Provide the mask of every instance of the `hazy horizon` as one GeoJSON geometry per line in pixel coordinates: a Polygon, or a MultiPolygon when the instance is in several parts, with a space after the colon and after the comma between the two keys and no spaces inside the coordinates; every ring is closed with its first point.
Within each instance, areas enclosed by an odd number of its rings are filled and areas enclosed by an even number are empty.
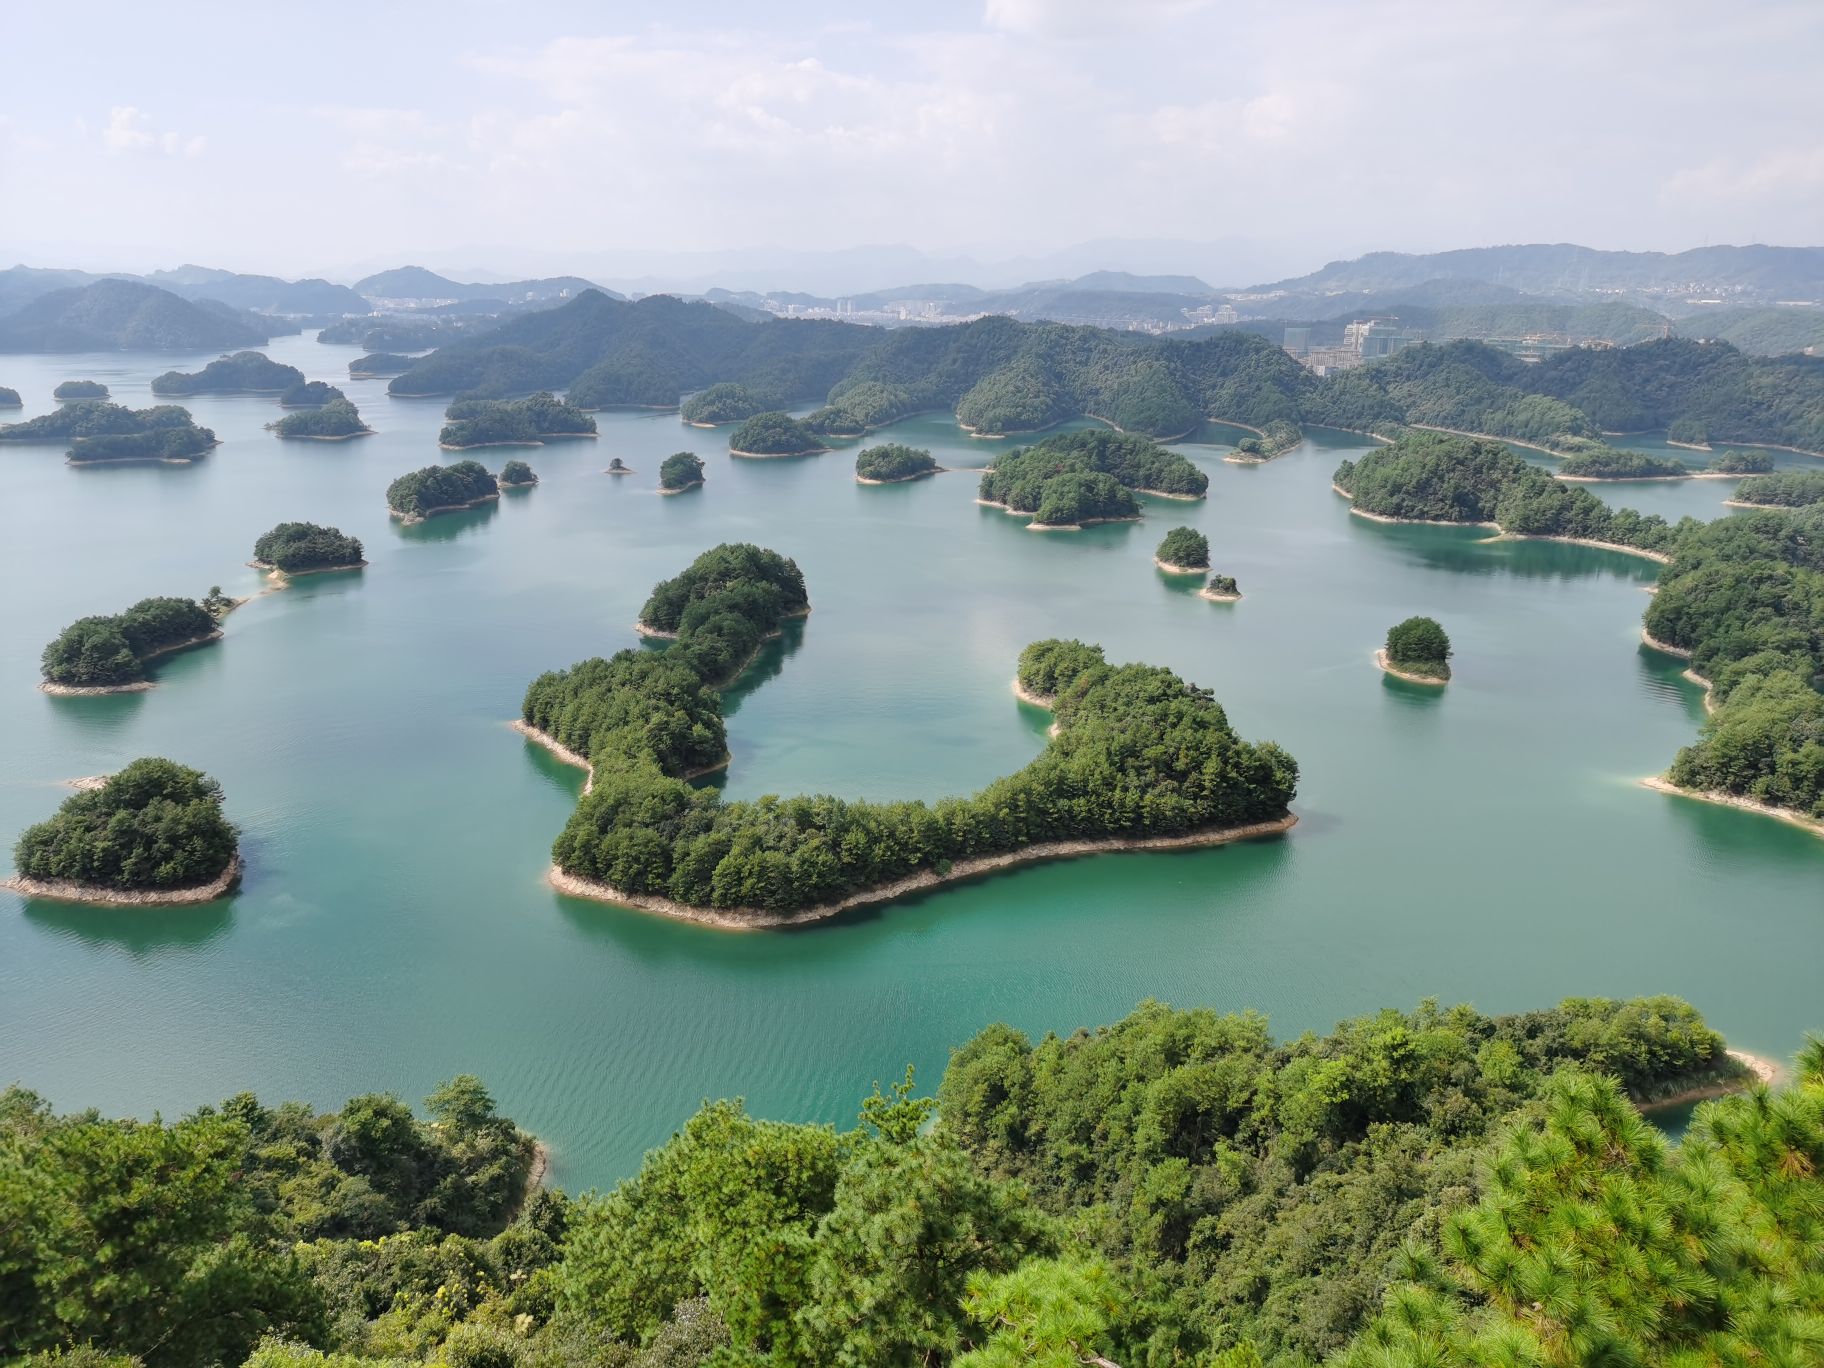
{"type": "MultiPolygon", "coordinates": [[[[172,14],[107,2],[85,9],[81,60],[17,63],[0,100],[0,262],[124,271],[195,264],[346,280],[407,261],[461,274],[711,275],[847,253],[861,289],[905,282],[866,275],[900,264],[977,268],[971,283],[995,285],[1101,267],[1200,275],[1213,286],[1246,286],[1378,250],[1418,252],[1529,241],[1672,252],[1719,242],[1805,245],[1824,223],[1824,145],[1807,131],[1824,31],[1814,5],[1774,0],[1737,7],[1728,26],[1688,24],[1696,5],[1545,3],[1512,12],[1425,4],[1275,6],[1144,0],[1116,8],[1079,0],[985,0],[861,18],[831,4],[782,4],[756,23],[745,6],[702,4],[688,24],[647,22],[643,6],[550,4],[320,5],[304,23],[247,23],[248,11],[211,4],[172,14]]],[[[38,6],[9,17],[14,53],[54,54],[71,42],[67,16],[38,6]]]]}

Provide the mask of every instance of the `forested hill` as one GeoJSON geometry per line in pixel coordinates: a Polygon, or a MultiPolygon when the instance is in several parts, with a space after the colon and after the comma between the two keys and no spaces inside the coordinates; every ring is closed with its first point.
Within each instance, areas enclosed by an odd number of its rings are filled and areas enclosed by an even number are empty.
{"type": "Polygon", "coordinates": [[[56,290],[42,295],[0,321],[0,352],[46,353],[120,349],[204,351],[265,345],[271,334],[270,326],[216,301],[192,301],[155,286],[127,280],[103,279],[87,286],[56,290]]]}

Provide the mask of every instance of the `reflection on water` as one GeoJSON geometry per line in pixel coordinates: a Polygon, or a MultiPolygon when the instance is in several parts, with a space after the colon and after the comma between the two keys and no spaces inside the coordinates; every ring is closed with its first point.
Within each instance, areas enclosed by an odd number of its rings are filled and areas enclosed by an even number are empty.
{"type": "Polygon", "coordinates": [[[24,915],[35,927],[95,946],[109,946],[126,950],[133,959],[151,959],[166,951],[195,949],[220,937],[231,926],[233,894],[226,898],[197,906],[99,906],[29,898],[23,900],[24,915]]]}
{"type": "Polygon", "coordinates": [[[436,514],[420,522],[407,524],[397,519],[389,519],[402,540],[410,542],[432,543],[454,541],[482,528],[497,515],[499,507],[499,499],[490,499],[482,504],[456,512],[436,514]]]}

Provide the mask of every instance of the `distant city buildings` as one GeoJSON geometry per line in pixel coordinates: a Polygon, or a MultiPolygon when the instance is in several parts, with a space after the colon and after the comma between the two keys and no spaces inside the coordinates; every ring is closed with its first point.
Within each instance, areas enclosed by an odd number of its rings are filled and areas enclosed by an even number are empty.
{"type": "Polygon", "coordinates": [[[1421,340],[1418,336],[1405,330],[1395,316],[1351,321],[1345,327],[1341,346],[1311,346],[1310,341],[1311,328],[1303,326],[1285,328],[1283,347],[1291,355],[1320,376],[1358,367],[1368,361],[1391,355],[1421,340]]]}

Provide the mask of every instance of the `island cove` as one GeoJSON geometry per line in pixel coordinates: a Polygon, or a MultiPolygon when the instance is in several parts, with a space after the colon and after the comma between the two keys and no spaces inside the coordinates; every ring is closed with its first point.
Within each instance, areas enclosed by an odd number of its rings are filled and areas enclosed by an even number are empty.
{"type": "Polygon", "coordinates": [[[554,850],[553,883],[562,890],[708,925],[745,928],[793,925],[1019,864],[1104,851],[1189,848],[1281,833],[1290,828],[1298,766],[1279,746],[1240,741],[1211,695],[1154,666],[1109,666],[1099,648],[1068,641],[1037,642],[1022,652],[1019,681],[1026,697],[1047,700],[1058,716],[1049,744],[1035,761],[972,798],[882,805],[820,796],[725,804],[716,792],[688,787],[685,776],[725,763],[727,752],[719,694],[788,615],[809,610],[803,579],[794,562],[756,547],[734,543],[705,552],[679,578],[658,585],[639,616],[642,633],[675,636],[664,652],[625,651],[534,680],[526,695],[520,729],[570,762],[588,763],[592,779],[554,850]],[[1144,734],[1172,740],[1136,755],[1132,738],[1144,734]]]}

